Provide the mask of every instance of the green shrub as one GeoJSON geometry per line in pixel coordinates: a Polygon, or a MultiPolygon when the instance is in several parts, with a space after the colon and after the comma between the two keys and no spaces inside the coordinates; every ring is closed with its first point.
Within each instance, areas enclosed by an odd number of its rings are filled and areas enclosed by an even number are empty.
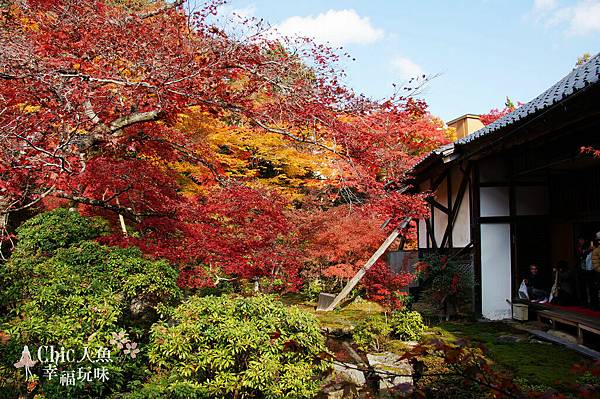
{"type": "Polygon", "coordinates": [[[422,333],[426,328],[422,318],[421,314],[415,311],[400,310],[392,313],[390,320],[391,327],[394,335],[400,339],[410,341],[415,341],[420,339],[422,333]]]}
{"type": "Polygon", "coordinates": [[[377,351],[382,350],[389,337],[392,330],[385,317],[381,315],[374,315],[376,316],[371,316],[358,323],[354,329],[352,336],[353,340],[361,350],[366,351],[372,350],[377,351]]]}
{"type": "Polygon", "coordinates": [[[315,317],[294,307],[286,308],[271,296],[261,295],[247,298],[211,297],[192,297],[176,309],[170,322],[157,323],[152,329],[152,336],[149,354],[150,366],[158,373],[155,377],[127,397],[131,398],[312,398],[318,393],[320,374],[330,367],[325,359],[325,341],[315,317]]]}
{"type": "MultiPolygon", "coordinates": [[[[109,381],[77,382],[76,386],[61,386],[57,377],[53,379],[41,378],[35,391],[47,398],[90,398],[103,397],[125,388],[125,381],[143,378],[145,373],[144,347],[135,360],[127,356],[112,342],[114,333],[123,332],[123,338],[143,344],[160,307],[173,303],[180,295],[176,282],[178,272],[164,261],[146,259],[137,248],[107,247],[89,239],[102,232],[102,222],[85,218],[74,212],[59,210],[37,216],[23,225],[18,231],[18,244],[9,261],[0,267],[1,297],[6,316],[0,321],[0,333],[6,338],[0,343],[0,397],[26,389],[23,370],[17,370],[12,366],[20,357],[24,345],[28,345],[33,355],[40,346],[50,345],[76,350],[79,359],[87,346],[92,354],[102,347],[112,349],[113,362],[105,365],[109,370],[109,381]],[[56,229],[58,225],[62,230],[62,236],[56,229]]],[[[58,366],[58,376],[61,370],[76,370],[80,366],[94,366],[89,363],[85,364],[66,363],[58,366]]],[[[43,365],[38,362],[33,371],[39,376],[43,374],[43,365]]]]}
{"type": "Polygon", "coordinates": [[[37,253],[44,254],[59,248],[65,248],[76,243],[96,238],[108,232],[108,224],[103,219],[97,218],[88,218],[80,216],[79,213],[63,208],[58,208],[52,211],[40,214],[24,223],[17,229],[18,245],[16,252],[17,256],[23,256],[23,252],[31,254],[37,253]]]}

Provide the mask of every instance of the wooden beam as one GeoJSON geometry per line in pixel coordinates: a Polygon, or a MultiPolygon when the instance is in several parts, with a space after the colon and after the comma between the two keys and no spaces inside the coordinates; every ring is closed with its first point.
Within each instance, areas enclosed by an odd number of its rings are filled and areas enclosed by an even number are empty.
{"type": "Polygon", "coordinates": [[[434,180],[432,182],[429,189],[432,192],[434,192],[443,181],[446,177],[448,173],[448,171],[446,170],[434,180]]]}
{"type": "Polygon", "coordinates": [[[470,161],[468,165],[472,167],[472,175],[470,195],[471,225],[471,240],[474,244],[473,271],[473,278],[474,282],[473,291],[473,310],[476,315],[481,316],[482,312],[481,267],[481,242],[480,219],[480,186],[479,169],[477,165],[474,161],[470,161]]]}
{"type": "Polygon", "coordinates": [[[426,226],[426,230],[428,234],[431,241],[432,249],[438,249],[437,243],[435,237],[435,233],[433,230],[429,219],[425,219],[426,226]]]}
{"type": "Polygon", "coordinates": [[[598,360],[600,359],[600,352],[594,350],[584,346],[570,342],[562,338],[557,337],[546,332],[539,330],[527,330],[527,332],[537,337],[553,343],[559,344],[564,346],[581,354],[593,359],[598,360]]]}
{"type": "Polygon", "coordinates": [[[467,186],[470,180],[470,165],[468,165],[467,170],[463,173],[463,177],[458,191],[456,200],[448,219],[448,223],[440,247],[444,248],[447,241],[450,242],[450,238],[460,209],[467,186]]]}
{"type": "Polygon", "coordinates": [[[336,308],[346,297],[358,283],[366,273],[383,254],[392,243],[399,235],[401,230],[406,228],[412,218],[408,217],[403,220],[400,226],[393,230],[392,232],[384,242],[366,263],[346,285],[331,303],[323,311],[330,311],[336,308]]]}
{"type": "MultiPolygon", "coordinates": [[[[452,169],[449,168],[446,181],[447,185],[447,207],[450,211],[448,215],[446,230],[445,235],[450,227],[451,228],[450,232],[447,236],[448,249],[453,247],[452,239],[452,233],[454,224],[450,222],[450,214],[453,208],[452,193],[452,169]]],[[[442,249],[445,245],[445,243],[442,243],[442,249]]],[[[457,194],[457,202],[459,197],[457,194]]]]}
{"type": "Polygon", "coordinates": [[[449,208],[446,207],[431,197],[430,197],[426,199],[426,203],[427,202],[444,213],[448,215],[450,212],[449,208]]]}

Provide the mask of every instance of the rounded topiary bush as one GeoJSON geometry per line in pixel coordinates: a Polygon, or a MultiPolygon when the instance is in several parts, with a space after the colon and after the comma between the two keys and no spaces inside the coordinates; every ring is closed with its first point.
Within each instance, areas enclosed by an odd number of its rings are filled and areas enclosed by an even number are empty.
{"type": "Polygon", "coordinates": [[[157,373],[156,377],[128,397],[137,398],[157,397],[166,398],[312,398],[318,393],[320,375],[330,367],[325,357],[325,341],[315,317],[296,308],[287,308],[271,296],[260,296],[245,298],[211,297],[192,297],[173,311],[172,321],[154,324],[149,352],[150,367],[157,373]]]}
{"type": "Polygon", "coordinates": [[[24,223],[17,229],[18,245],[16,249],[17,255],[25,253],[36,254],[34,253],[46,254],[59,248],[64,248],[82,241],[93,239],[108,232],[108,225],[106,221],[100,218],[92,218],[82,217],[79,213],[63,208],[58,208],[53,211],[42,213],[30,219],[24,223]]]}
{"type": "Polygon", "coordinates": [[[400,339],[412,341],[419,340],[421,337],[422,333],[426,328],[420,313],[415,311],[402,310],[394,312],[391,316],[390,323],[394,335],[400,339]]]}

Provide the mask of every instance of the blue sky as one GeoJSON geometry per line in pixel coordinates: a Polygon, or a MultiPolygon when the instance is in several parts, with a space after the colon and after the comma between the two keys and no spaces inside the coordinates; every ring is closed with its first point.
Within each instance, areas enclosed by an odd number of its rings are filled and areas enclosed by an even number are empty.
{"type": "Polygon", "coordinates": [[[421,73],[441,75],[431,81],[421,96],[428,102],[432,113],[448,120],[466,113],[482,113],[496,107],[502,108],[507,95],[515,101],[527,102],[560,79],[572,69],[578,56],[585,52],[600,53],[600,0],[457,0],[453,1],[413,0],[320,0],[230,0],[226,11],[263,18],[285,34],[311,36],[318,41],[342,45],[357,61],[347,61],[344,66],[348,75],[346,83],[357,91],[374,98],[382,98],[393,93],[392,82],[403,83],[412,75],[421,73]]]}

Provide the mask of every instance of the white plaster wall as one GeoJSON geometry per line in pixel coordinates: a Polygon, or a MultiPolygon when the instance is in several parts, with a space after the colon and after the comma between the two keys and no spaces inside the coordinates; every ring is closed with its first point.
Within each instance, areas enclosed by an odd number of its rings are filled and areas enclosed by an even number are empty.
{"type": "MultiPolygon", "coordinates": [[[[448,217],[445,213],[438,209],[434,207],[434,232],[437,245],[441,245],[442,241],[448,222],[448,217]]],[[[443,205],[447,207],[448,203],[447,192],[447,181],[445,178],[438,187],[436,191],[435,196],[436,201],[443,205]]]]}
{"type": "Polygon", "coordinates": [[[440,246],[445,232],[448,221],[448,216],[444,213],[436,208],[434,208],[434,212],[435,218],[434,225],[435,239],[438,246],[440,246]]]}
{"type": "MultiPolygon", "coordinates": [[[[453,247],[458,248],[464,247],[470,243],[471,239],[470,234],[471,234],[470,227],[470,209],[469,196],[470,188],[468,184],[463,197],[463,199],[455,223],[452,236],[453,243],[453,247]]],[[[451,180],[452,182],[452,194],[453,207],[457,200],[457,196],[463,176],[461,172],[457,168],[453,168],[451,180]]]]}
{"type": "MultiPolygon", "coordinates": [[[[470,187],[468,185],[463,197],[463,199],[456,221],[452,235],[453,247],[460,248],[469,244],[471,240],[470,233],[470,212],[469,193],[470,187]]],[[[433,209],[434,221],[434,232],[437,244],[440,246],[448,223],[448,217],[445,213],[434,207],[433,209]]],[[[451,173],[452,173],[451,181],[452,185],[452,204],[456,204],[458,192],[462,178],[462,174],[458,169],[454,168],[451,173]]],[[[435,200],[444,206],[448,207],[447,194],[447,182],[445,179],[438,187],[434,195],[435,200]]],[[[419,220],[419,248],[427,248],[428,241],[430,241],[426,233],[426,226],[424,220],[419,220]]],[[[425,192],[427,186],[423,185],[419,189],[425,192]]],[[[429,243],[431,248],[431,241],[429,243]]]]}
{"type": "Polygon", "coordinates": [[[484,217],[499,216],[509,216],[509,187],[503,186],[499,187],[480,187],[480,216],[484,217]]]}
{"type": "Polygon", "coordinates": [[[493,320],[497,320],[511,317],[511,307],[505,300],[511,300],[511,257],[510,234],[510,224],[499,223],[497,224],[481,224],[481,279],[482,301],[482,313],[483,317],[493,320]]]}

